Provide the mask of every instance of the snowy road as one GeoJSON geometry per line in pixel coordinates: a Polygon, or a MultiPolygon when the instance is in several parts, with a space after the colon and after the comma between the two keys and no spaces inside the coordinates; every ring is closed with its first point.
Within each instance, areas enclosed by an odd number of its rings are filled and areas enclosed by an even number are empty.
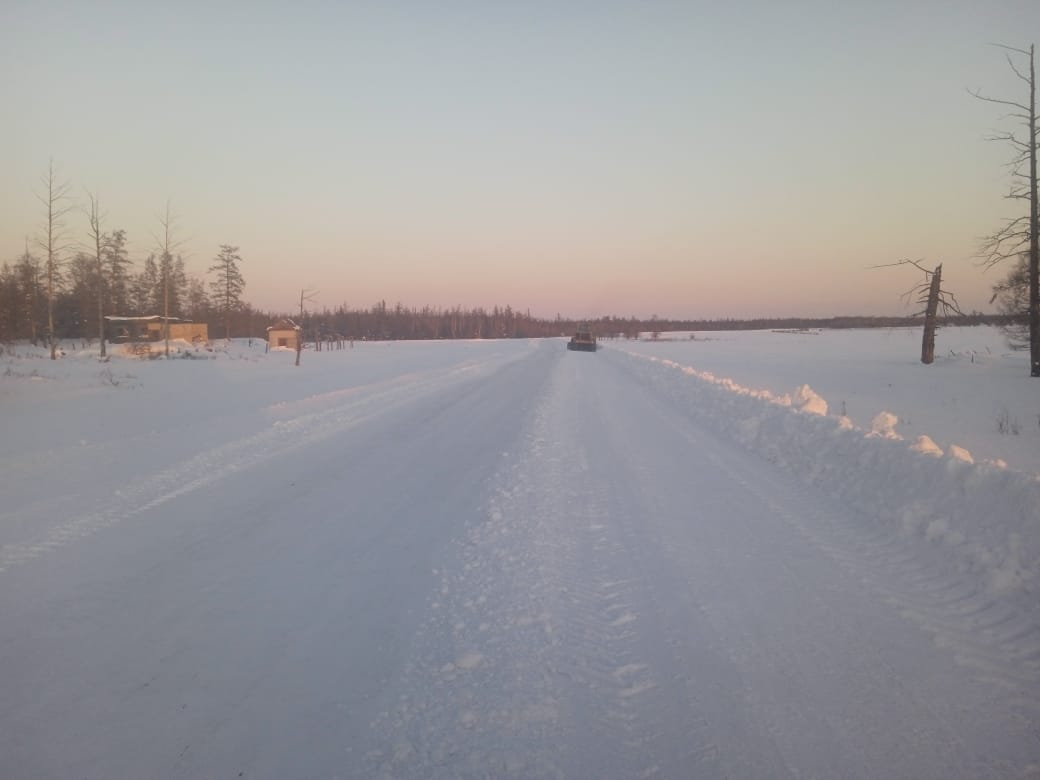
{"type": "Polygon", "coordinates": [[[595,354],[567,353],[558,342],[545,342],[463,365],[428,367],[347,391],[282,403],[274,419],[236,422],[213,448],[168,464],[117,496],[91,494],[81,515],[54,521],[41,540],[28,535],[0,551],[0,776],[23,778],[567,777],[572,778],[967,778],[1040,776],[1040,666],[1034,654],[1037,625],[1003,608],[918,550],[901,548],[869,524],[757,457],[701,428],[643,377],[641,362],[609,348],[595,354]]]}

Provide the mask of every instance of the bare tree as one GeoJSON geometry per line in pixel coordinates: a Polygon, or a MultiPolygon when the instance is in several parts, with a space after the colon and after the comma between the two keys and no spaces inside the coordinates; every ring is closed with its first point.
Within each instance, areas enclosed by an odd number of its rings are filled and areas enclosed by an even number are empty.
{"type": "Polygon", "coordinates": [[[990,303],[996,303],[999,312],[1008,317],[1008,321],[1000,326],[1011,350],[1029,350],[1028,312],[1029,308],[1029,260],[1027,252],[1022,252],[1003,280],[993,286],[990,303]]]}
{"type": "Polygon", "coordinates": [[[1029,283],[1029,306],[1030,376],[1040,378],[1040,220],[1038,202],[1038,180],[1037,155],[1039,143],[1036,100],[1035,46],[1031,45],[1027,50],[997,44],[1006,52],[1005,57],[1011,70],[1026,86],[1029,99],[1025,102],[992,98],[976,90],[970,93],[980,100],[1009,107],[1011,111],[1005,118],[1015,119],[1024,129],[1024,138],[1022,131],[996,133],[987,140],[1005,141],[1013,148],[1013,156],[1009,163],[1012,181],[1007,199],[1029,201],[1029,214],[1009,219],[1002,228],[984,239],[980,254],[984,264],[989,267],[1009,258],[1015,258],[1024,251],[1028,251],[1029,283]],[[1028,61],[1028,67],[1021,65],[1022,57],[1028,61]]]}
{"type": "Polygon", "coordinates": [[[299,316],[300,320],[297,326],[296,360],[294,365],[299,366],[303,343],[303,327],[302,329],[305,302],[309,302],[315,300],[317,296],[317,291],[313,290],[301,289],[300,299],[299,316]]]}
{"type": "Polygon", "coordinates": [[[944,316],[954,313],[963,314],[955,297],[951,292],[942,289],[942,264],[937,265],[934,270],[929,270],[922,265],[921,261],[906,259],[893,263],[874,267],[912,266],[924,274],[924,278],[903,294],[902,298],[906,304],[912,302],[925,306],[922,310],[915,312],[914,316],[924,316],[924,326],[922,342],[921,361],[924,365],[934,363],[935,344],[938,310],[942,310],[944,316]]]}
{"type": "Polygon", "coordinates": [[[88,215],[90,228],[89,235],[96,264],[96,280],[100,357],[106,357],[106,350],[104,316],[104,296],[105,279],[102,250],[106,240],[102,230],[103,215],[101,214],[99,199],[96,193],[90,193],[88,215]]]}
{"type": "Polygon", "coordinates": [[[164,214],[159,217],[161,235],[155,237],[160,253],[160,268],[162,291],[164,350],[164,357],[169,358],[169,327],[171,292],[171,285],[177,280],[170,278],[175,275],[176,271],[174,267],[173,251],[180,246],[180,242],[174,241],[173,236],[175,225],[175,218],[171,213],[170,202],[167,200],[164,214]]]}
{"type": "Polygon", "coordinates": [[[44,234],[37,242],[46,255],[48,330],[47,334],[51,360],[56,359],[57,346],[54,322],[54,304],[57,288],[61,281],[61,264],[64,253],[69,247],[65,230],[64,218],[73,207],[69,194],[69,183],[59,182],[52,158],[49,164],[48,171],[42,178],[43,193],[37,196],[45,210],[44,234]]]}

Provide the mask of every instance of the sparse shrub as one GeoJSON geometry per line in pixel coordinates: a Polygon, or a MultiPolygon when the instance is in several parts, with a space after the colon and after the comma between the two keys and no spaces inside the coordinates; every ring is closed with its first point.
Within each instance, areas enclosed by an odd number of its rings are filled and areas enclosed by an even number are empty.
{"type": "Polygon", "coordinates": [[[1002,435],[1020,435],[1020,425],[1017,419],[1012,417],[1006,407],[1001,407],[997,417],[997,431],[1002,435]]]}

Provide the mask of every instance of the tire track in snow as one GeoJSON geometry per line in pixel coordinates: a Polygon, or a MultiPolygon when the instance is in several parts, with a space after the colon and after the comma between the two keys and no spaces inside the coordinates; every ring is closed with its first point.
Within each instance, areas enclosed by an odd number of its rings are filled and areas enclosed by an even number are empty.
{"type": "MultiPolygon", "coordinates": [[[[264,412],[270,427],[210,449],[148,475],[137,478],[127,487],[117,490],[109,503],[51,526],[44,535],[33,540],[0,546],[0,573],[67,546],[226,477],[350,429],[428,394],[491,372],[500,364],[496,359],[468,361],[446,368],[398,376],[388,380],[272,405],[264,412]]],[[[33,518],[14,515],[4,517],[4,523],[31,522],[33,518]]]]}
{"type": "MultiPolygon", "coordinates": [[[[939,553],[922,548],[920,542],[865,522],[860,526],[833,522],[806,502],[793,506],[773,500],[775,482],[744,482],[745,489],[756,495],[804,539],[846,569],[855,578],[932,637],[935,646],[951,651],[957,661],[985,682],[1015,694],[1007,700],[1031,718],[1040,720],[1040,622],[1037,615],[1023,612],[1011,604],[994,600],[973,582],[950,570],[948,559],[939,553]]],[[[722,468],[727,468],[718,455],[712,455],[722,468]]]]}

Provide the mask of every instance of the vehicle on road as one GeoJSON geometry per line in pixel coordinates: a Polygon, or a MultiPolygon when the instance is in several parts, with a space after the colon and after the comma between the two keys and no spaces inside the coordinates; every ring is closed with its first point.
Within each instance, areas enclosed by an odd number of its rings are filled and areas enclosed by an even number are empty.
{"type": "Polygon", "coordinates": [[[574,335],[568,342],[567,347],[570,350],[583,351],[596,351],[597,347],[597,339],[592,333],[588,325],[583,324],[578,326],[574,335]]]}

